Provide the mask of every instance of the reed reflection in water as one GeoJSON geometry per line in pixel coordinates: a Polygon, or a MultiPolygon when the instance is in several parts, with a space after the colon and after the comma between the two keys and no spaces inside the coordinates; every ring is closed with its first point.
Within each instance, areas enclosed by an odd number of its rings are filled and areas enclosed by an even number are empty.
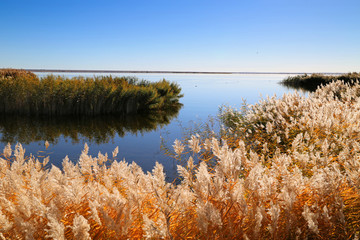
{"type": "Polygon", "coordinates": [[[79,143],[80,139],[84,140],[89,143],[103,144],[109,142],[117,135],[122,137],[127,133],[136,134],[140,134],[154,130],[165,125],[169,124],[172,119],[177,116],[182,106],[183,105],[179,104],[168,110],[159,112],[153,112],[145,114],[115,116],[111,115],[90,117],[68,117],[64,116],[60,117],[39,117],[17,116],[0,116],[0,141],[4,143],[16,144],[18,142],[25,144],[29,144],[33,142],[46,141],[53,144],[57,143],[60,137],[70,138],[73,143],[79,143]]]}

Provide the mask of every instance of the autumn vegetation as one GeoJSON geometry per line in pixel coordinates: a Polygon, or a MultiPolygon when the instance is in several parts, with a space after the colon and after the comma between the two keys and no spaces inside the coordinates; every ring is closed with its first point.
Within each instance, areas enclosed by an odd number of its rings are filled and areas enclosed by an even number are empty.
{"type": "Polygon", "coordinates": [[[142,113],[152,111],[161,111],[179,105],[179,100],[182,96],[180,87],[176,84],[163,80],[156,82],[150,82],[132,77],[120,77],[104,76],[88,78],[82,77],[67,78],[59,76],[50,75],[40,78],[34,74],[25,70],[9,69],[0,69],[0,113],[10,115],[33,115],[37,116],[84,115],[88,116],[112,114],[118,115],[142,113]]]}
{"type": "Polygon", "coordinates": [[[268,98],[239,110],[224,108],[220,117],[224,127],[220,133],[221,137],[204,137],[200,134],[191,136],[187,141],[176,140],[173,146],[174,157],[179,161],[178,169],[179,179],[176,184],[165,181],[165,175],[162,165],[156,164],[152,172],[144,173],[136,163],[113,160],[119,152],[116,148],[110,158],[106,155],[90,156],[86,145],[76,164],[65,158],[61,169],[47,164],[49,157],[39,161],[32,156],[27,157],[20,143],[13,148],[9,144],[4,150],[0,162],[0,238],[7,239],[226,239],[358,239],[360,227],[360,86],[357,82],[351,85],[338,81],[329,84],[306,96],[295,93],[286,94],[281,98],[268,98]]]}

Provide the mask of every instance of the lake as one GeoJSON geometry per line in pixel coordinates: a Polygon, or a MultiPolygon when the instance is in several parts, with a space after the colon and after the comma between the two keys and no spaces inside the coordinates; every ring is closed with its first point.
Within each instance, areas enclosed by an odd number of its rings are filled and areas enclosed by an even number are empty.
{"type": "MultiPolygon", "coordinates": [[[[178,83],[182,89],[184,96],[180,101],[183,105],[182,109],[159,116],[132,116],[120,118],[108,116],[93,118],[74,118],[38,119],[22,117],[14,118],[0,117],[0,148],[3,149],[8,141],[14,146],[17,142],[21,142],[27,153],[36,156],[50,155],[50,163],[60,167],[63,158],[67,155],[72,161],[76,162],[86,142],[89,146],[91,155],[97,155],[99,151],[110,154],[118,145],[119,153],[116,159],[120,160],[124,159],[129,162],[133,161],[142,167],[144,171],[151,171],[156,161],[164,165],[167,176],[171,179],[176,175],[176,163],[163,153],[160,148],[162,136],[171,145],[176,138],[180,138],[184,127],[188,127],[193,123],[199,123],[207,120],[209,116],[217,116],[220,105],[227,105],[236,108],[241,107],[244,98],[248,104],[254,104],[263,97],[276,95],[280,97],[285,93],[295,91],[279,85],[280,81],[290,75],[279,74],[152,74],[110,74],[116,76],[132,76],[150,81],[157,81],[164,79],[178,83]],[[47,139],[50,143],[49,148],[45,151],[44,143],[47,139]]],[[[56,75],[61,75],[66,77],[104,75],[95,73],[52,73],[56,75]]],[[[40,77],[49,73],[38,73],[40,77]]]]}

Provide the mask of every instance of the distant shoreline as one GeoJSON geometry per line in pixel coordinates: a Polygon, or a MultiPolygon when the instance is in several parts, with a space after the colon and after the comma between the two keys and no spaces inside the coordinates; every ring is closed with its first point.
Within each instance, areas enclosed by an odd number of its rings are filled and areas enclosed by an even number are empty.
{"type": "MultiPolygon", "coordinates": [[[[23,69],[25,70],[33,72],[37,72],[66,73],[149,73],[164,74],[162,73],[169,74],[244,74],[242,75],[249,74],[281,74],[285,75],[294,74],[300,75],[298,74],[312,74],[317,72],[232,72],[216,71],[212,72],[206,71],[150,71],[140,70],[142,71],[136,70],[77,70],[55,69],[23,69]]],[[[345,73],[333,72],[318,72],[322,74],[333,75],[338,75],[343,74],[345,73]]]]}

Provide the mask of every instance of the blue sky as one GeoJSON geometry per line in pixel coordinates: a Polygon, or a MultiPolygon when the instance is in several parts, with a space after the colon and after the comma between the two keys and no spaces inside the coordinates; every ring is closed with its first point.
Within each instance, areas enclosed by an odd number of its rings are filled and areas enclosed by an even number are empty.
{"type": "Polygon", "coordinates": [[[360,71],[360,0],[240,0],[205,1],[199,0],[176,0],[159,1],[155,0],[99,1],[56,0],[34,1],[0,0],[0,68],[8,67],[16,68],[75,69],[142,70],[210,71],[332,72],[360,71]]]}

